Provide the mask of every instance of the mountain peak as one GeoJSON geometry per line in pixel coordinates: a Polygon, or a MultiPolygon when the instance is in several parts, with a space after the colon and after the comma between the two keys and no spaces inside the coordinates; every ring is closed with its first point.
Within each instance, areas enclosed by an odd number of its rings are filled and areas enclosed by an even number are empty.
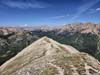
{"type": "Polygon", "coordinates": [[[83,71],[87,70],[86,71],[86,72],[83,73],[87,75],[87,71],[89,72],[89,69],[92,68],[93,68],[92,70],[94,71],[91,72],[96,73],[94,72],[95,70],[97,74],[98,72],[99,74],[100,69],[100,65],[97,61],[97,60],[87,54],[83,53],[81,53],[74,48],[70,46],[61,44],[47,37],[44,37],[34,42],[30,45],[24,49],[14,57],[5,63],[0,67],[0,75],[57,75],[55,74],[62,75],[79,75],[80,72],[80,75],[82,75],[83,71]],[[86,65],[90,67],[90,68],[86,70],[85,67],[86,65]],[[87,65],[90,64],[91,66],[87,65]],[[74,71],[72,71],[73,69],[74,69],[74,71]],[[79,71],[83,70],[82,71],[82,72],[79,71]],[[76,68],[76,71],[75,69],[74,68],[76,68]]]}
{"type": "Polygon", "coordinates": [[[49,38],[46,36],[43,37],[39,40],[44,41],[45,41],[49,43],[50,43],[50,38],[49,38]]]}

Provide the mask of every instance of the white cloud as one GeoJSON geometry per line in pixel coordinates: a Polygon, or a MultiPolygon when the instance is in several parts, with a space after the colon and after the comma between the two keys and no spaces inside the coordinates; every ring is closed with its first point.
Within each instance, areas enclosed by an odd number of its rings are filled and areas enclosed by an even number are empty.
{"type": "Polygon", "coordinates": [[[100,11],[100,8],[95,9],[98,11],[100,11]]]}
{"type": "Polygon", "coordinates": [[[4,1],[6,0],[2,1],[4,0],[1,1],[3,5],[13,8],[27,9],[28,8],[45,8],[50,4],[42,3],[44,2],[39,2],[35,0],[32,1],[30,0],[26,2],[22,1],[16,1],[10,0],[4,1]]]}
{"type": "Polygon", "coordinates": [[[87,1],[84,5],[80,6],[80,7],[77,13],[73,16],[71,20],[73,20],[80,16],[82,13],[86,11],[93,6],[99,2],[100,2],[100,0],[91,0],[87,1]]]}
{"type": "Polygon", "coordinates": [[[89,9],[87,13],[95,13],[99,11],[100,11],[100,8],[95,8],[97,9],[89,9]]]}
{"type": "Polygon", "coordinates": [[[58,16],[47,18],[50,19],[59,19],[64,18],[69,16],[71,15],[60,15],[62,16],[58,16]]]}
{"type": "Polygon", "coordinates": [[[25,24],[24,27],[27,27],[28,25],[29,24],[25,24]]]}

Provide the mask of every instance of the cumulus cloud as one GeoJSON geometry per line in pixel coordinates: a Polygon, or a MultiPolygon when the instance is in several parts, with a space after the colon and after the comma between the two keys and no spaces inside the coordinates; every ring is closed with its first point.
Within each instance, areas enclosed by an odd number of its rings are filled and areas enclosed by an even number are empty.
{"type": "Polygon", "coordinates": [[[31,8],[46,8],[46,7],[50,5],[48,4],[43,2],[39,2],[36,0],[19,0],[21,1],[17,0],[13,1],[15,0],[1,0],[2,4],[9,7],[14,8],[24,9],[31,8]]]}

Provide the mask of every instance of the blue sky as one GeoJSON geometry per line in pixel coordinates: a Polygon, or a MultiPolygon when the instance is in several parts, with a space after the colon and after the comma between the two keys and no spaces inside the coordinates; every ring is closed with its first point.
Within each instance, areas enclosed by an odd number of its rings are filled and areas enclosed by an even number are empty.
{"type": "Polygon", "coordinates": [[[0,0],[0,25],[26,25],[24,26],[31,25],[61,25],[69,23],[78,22],[89,22],[100,23],[100,0],[0,0]]]}

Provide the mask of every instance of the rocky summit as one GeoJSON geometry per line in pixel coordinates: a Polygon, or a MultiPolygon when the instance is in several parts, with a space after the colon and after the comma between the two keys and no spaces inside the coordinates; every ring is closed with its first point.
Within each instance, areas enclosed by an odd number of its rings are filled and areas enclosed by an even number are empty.
{"type": "Polygon", "coordinates": [[[80,52],[71,46],[67,45],[61,44],[47,37],[44,37],[34,42],[30,45],[17,54],[17,55],[9,60],[0,67],[0,75],[100,75],[100,63],[93,57],[85,53],[80,52]]]}

